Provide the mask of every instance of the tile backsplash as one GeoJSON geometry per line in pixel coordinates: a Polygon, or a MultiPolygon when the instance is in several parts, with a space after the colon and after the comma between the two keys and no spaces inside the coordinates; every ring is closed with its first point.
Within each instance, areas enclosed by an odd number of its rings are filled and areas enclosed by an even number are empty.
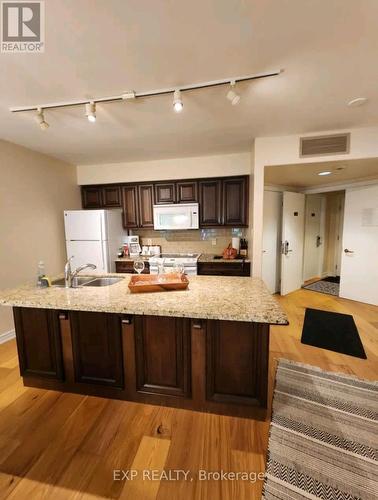
{"type": "Polygon", "coordinates": [[[158,231],[146,229],[141,229],[132,232],[140,236],[140,242],[141,246],[146,245],[160,245],[163,253],[179,252],[177,253],[193,252],[213,254],[220,254],[228,246],[233,236],[237,236],[248,239],[248,230],[237,228],[221,228],[217,228],[181,231],[158,231]]]}

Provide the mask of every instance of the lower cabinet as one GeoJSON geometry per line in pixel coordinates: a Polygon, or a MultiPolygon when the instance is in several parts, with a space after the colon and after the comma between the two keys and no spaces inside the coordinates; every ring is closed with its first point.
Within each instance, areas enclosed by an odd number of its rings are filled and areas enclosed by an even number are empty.
{"type": "Polygon", "coordinates": [[[242,322],[235,324],[235,322],[213,320],[207,322],[206,345],[206,399],[221,403],[242,404],[257,404],[266,403],[266,386],[268,365],[264,362],[268,352],[269,335],[257,328],[251,328],[251,324],[242,322]]]}
{"type": "Polygon", "coordinates": [[[71,311],[61,312],[54,310],[23,308],[15,308],[14,313],[21,374],[26,385],[38,387],[148,403],[179,407],[188,409],[248,417],[253,415],[254,407],[266,407],[269,351],[269,325],[234,321],[204,320],[144,315],[125,315],[99,312],[71,311]]]}
{"type": "Polygon", "coordinates": [[[191,388],[191,374],[190,337],[191,320],[183,318],[146,316],[136,316],[134,322],[136,370],[137,391],[142,392],[183,397],[189,397],[191,388]]]}
{"type": "Polygon", "coordinates": [[[36,376],[63,380],[63,366],[61,342],[58,311],[45,309],[20,308],[13,308],[14,315],[20,370],[21,376],[36,376]]]}
{"type": "Polygon", "coordinates": [[[121,317],[116,314],[72,311],[70,315],[74,369],[76,382],[85,383],[99,384],[107,386],[124,387],[124,380],[122,334],[121,317]]]}

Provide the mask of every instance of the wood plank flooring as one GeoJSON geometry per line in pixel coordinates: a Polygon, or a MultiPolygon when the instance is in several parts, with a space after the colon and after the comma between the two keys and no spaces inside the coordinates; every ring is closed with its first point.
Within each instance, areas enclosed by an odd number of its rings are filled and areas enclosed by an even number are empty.
{"type": "MultiPolygon", "coordinates": [[[[260,499],[262,482],[238,481],[198,480],[197,475],[200,469],[208,471],[255,472],[264,471],[269,425],[269,412],[265,421],[242,419],[84,396],[24,388],[19,376],[15,340],[0,346],[0,499],[65,499],[97,499],[106,498],[162,500],[181,499],[238,499],[260,499]],[[154,480],[142,477],[142,469],[161,471],[191,471],[187,481],[177,476],[179,480],[169,481],[158,477],[154,480]],[[129,482],[113,479],[114,470],[136,469],[139,477],[129,482]]],[[[273,327],[271,336],[270,395],[271,399],[276,359],[282,357],[322,367],[327,370],[351,373],[366,379],[378,379],[378,308],[306,290],[301,290],[279,299],[290,319],[290,327],[273,327]],[[355,318],[368,358],[363,360],[300,344],[300,338],[305,306],[350,314],[355,318]]]]}

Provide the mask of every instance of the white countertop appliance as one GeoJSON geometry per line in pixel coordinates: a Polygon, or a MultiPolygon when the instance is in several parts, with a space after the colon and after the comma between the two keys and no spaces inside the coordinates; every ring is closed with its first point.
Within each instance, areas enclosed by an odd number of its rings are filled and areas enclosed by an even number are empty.
{"type": "Polygon", "coordinates": [[[133,235],[129,236],[125,236],[124,241],[124,243],[128,245],[130,258],[131,257],[137,257],[141,253],[141,249],[139,241],[139,236],[137,235],[133,235]]]}
{"type": "Polygon", "coordinates": [[[154,223],[154,230],[176,230],[199,229],[199,207],[198,203],[190,203],[187,204],[154,205],[153,209],[154,223]]]}
{"type": "Polygon", "coordinates": [[[178,254],[170,253],[161,253],[161,254],[154,256],[149,259],[150,270],[150,274],[157,274],[158,272],[159,263],[163,261],[164,269],[169,272],[169,269],[181,266],[183,267],[184,271],[187,275],[197,275],[197,262],[200,255],[199,253],[192,253],[184,254],[176,253],[178,254]]]}
{"type": "Polygon", "coordinates": [[[125,236],[125,232],[122,226],[122,210],[69,210],[64,212],[65,233],[66,241],[67,258],[74,256],[71,263],[73,270],[84,264],[91,263],[97,266],[96,272],[115,272],[115,260],[117,256],[118,249],[122,246],[125,236]]]}

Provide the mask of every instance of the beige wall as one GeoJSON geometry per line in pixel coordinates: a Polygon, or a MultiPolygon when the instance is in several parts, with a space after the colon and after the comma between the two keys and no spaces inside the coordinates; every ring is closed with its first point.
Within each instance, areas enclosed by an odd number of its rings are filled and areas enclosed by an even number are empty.
{"type": "Polygon", "coordinates": [[[251,173],[251,152],[231,154],[171,159],[148,161],[129,162],[113,164],[95,165],[77,165],[77,177],[79,185],[125,182],[132,182],[177,179],[241,175],[247,175],[251,173]]]}
{"type": "MultiPolygon", "coordinates": [[[[66,256],[65,251],[63,209],[81,208],[80,195],[76,180],[76,167],[11,143],[0,140],[0,289],[12,287],[36,278],[38,260],[44,260],[47,274],[61,273],[66,256]]],[[[13,322],[10,308],[0,307],[0,334],[13,330],[13,322]]]]}

